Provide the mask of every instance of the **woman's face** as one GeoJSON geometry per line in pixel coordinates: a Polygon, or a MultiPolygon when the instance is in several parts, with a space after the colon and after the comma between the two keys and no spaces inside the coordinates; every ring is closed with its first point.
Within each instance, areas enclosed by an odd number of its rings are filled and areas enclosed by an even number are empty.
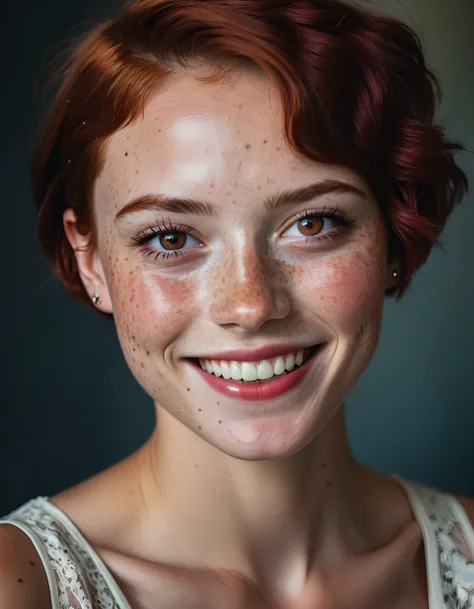
{"type": "Polygon", "coordinates": [[[350,169],[311,162],[290,148],[283,135],[283,117],[277,92],[263,79],[243,74],[214,84],[200,83],[190,75],[182,76],[151,98],[141,119],[117,133],[106,143],[104,168],[96,184],[94,201],[99,237],[97,261],[106,285],[99,290],[103,302],[108,302],[107,289],[125,357],[135,377],[159,407],[209,443],[237,458],[262,459],[292,454],[309,442],[334,413],[370,361],[378,341],[385,289],[393,284],[387,262],[387,239],[382,216],[365,181],[350,169]],[[272,379],[249,383],[238,379],[240,374],[251,380],[255,374],[272,379]],[[303,364],[293,363],[291,355],[305,349],[303,364]]]}

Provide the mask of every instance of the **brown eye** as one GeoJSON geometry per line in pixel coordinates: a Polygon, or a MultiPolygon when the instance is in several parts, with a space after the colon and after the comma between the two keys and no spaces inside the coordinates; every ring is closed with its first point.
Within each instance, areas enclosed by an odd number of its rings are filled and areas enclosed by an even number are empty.
{"type": "Polygon", "coordinates": [[[177,250],[181,249],[185,245],[186,241],[186,234],[179,231],[171,232],[164,233],[159,236],[159,240],[162,247],[168,251],[177,250]]]}
{"type": "Polygon", "coordinates": [[[324,223],[323,218],[315,216],[310,216],[305,218],[298,221],[297,225],[302,235],[307,236],[316,236],[322,230],[324,223]]]}

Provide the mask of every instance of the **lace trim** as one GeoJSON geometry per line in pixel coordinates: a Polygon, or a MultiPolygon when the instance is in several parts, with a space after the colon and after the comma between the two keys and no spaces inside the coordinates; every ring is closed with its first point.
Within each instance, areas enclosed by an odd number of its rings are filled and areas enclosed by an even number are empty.
{"type": "Polygon", "coordinates": [[[119,602],[88,551],[63,524],[54,518],[45,505],[47,497],[39,497],[31,500],[7,516],[5,519],[19,521],[27,525],[40,536],[46,548],[51,565],[56,579],[60,609],[130,609],[128,605],[119,602]]]}
{"type": "MultiPolygon", "coordinates": [[[[84,540],[75,536],[73,523],[63,523],[50,512],[46,497],[39,497],[30,501],[2,519],[17,521],[26,524],[40,537],[44,544],[55,576],[61,609],[130,609],[129,603],[122,599],[118,600],[111,587],[112,582],[117,587],[110,573],[103,567],[108,577],[101,572],[84,540]]],[[[444,609],[474,609],[474,548],[469,548],[460,523],[456,518],[453,504],[455,500],[447,494],[415,483],[409,483],[421,501],[433,528],[438,546],[438,556],[440,568],[444,609]]]]}
{"type": "Polygon", "coordinates": [[[416,485],[416,492],[423,504],[429,519],[433,526],[438,546],[443,598],[445,605],[445,609],[474,609],[474,561],[469,558],[474,549],[470,549],[464,537],[461,525],[455,518],[453,507],[454,498],[437,490],[422,486],[416,485]]]}

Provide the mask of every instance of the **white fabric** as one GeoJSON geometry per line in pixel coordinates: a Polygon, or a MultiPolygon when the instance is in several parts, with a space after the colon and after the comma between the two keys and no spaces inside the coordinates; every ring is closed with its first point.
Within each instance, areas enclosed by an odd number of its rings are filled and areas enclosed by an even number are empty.
{"type": "Polygon", "coordinates": [[[474,609],[474,529],[459,501],[449,495],[425,486],[397,478],[405,487],[416,518],[422,530],[425,544],[429,591],[429,609],[474,609]]]}
{"type": "Polygon", "coordinates": [[[54,580],[49,579],[52,609],[131,609],[124,595],[103,562],[65,513],[48,501],[48,497],[36,497],[0,520],[0,524],[6,523],[18,526],[31,537],[39,538],[41,545],[40,557],[47,571],[53,569],[54,580]]]}
{"type": "MultiPolygon", "coordinates": [[[[38,552],[46,571],[50,588],[52,609],[131,609],[124,595],[103,562],[66,514],[48,501],[47,497],[38,497],[29,501],[0,520],[0,525],[8,523],[17,526],[29,536],[38,552]]],[[[430,609],[474,609],[474,529],[460,503],[453,497],[440,491],[396,477],[406,490],[415,516],[422,530],[426,553],[430,609]]]]}

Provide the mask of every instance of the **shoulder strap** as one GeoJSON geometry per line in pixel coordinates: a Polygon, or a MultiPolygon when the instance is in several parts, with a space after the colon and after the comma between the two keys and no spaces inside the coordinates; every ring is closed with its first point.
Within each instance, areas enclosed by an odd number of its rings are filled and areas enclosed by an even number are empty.
{"type": "Polygon", "coordinates": [[[441,581],[441,593],[442,605],[434,604],[436,608],[440,606],[449,609],[474,609],[474,565],[467,555],[466,549],[472,546],[474,534],[472,527],[460,503],[452,496],[440,490],[428,487],[418,483],[408,482],[399,478],[407,491],[416,516],[424,535],[428,567],[430,577],[433,568],[429,566],[432,551],[432,545],[426,543],[426,537],[435,538],[437,559],[441,581]]]}
{"type": "Polygon", "coordinates": [[[452,511],[457,522],[459,523],[466,546],[469,553],[474,559],[474,527],[465,510],[459,500],[451,496],[450,498],[452,507],[452,511]]]}
{"type": "Polygon", "coordinates": [[[443,598],[443,583],[442,574],[439,561],[439,551],[437,538],[433,527],[431,511],[429,507],[432,503],[432,497],[427,494],[428,489],[416,483],[407,480],[398,476],[394,476],[406,491],[414,516],[420,527],[422,532],[425,551],[429,599],[429,607],[437,609],[457,609],[446,604],[443,598]]]}
{"type": "Polygon", "coordinates": [[[110,609],[130,609],[130,606],[112,576],[93,549],[70,519],[63,512],[44,497],[38,497],[25,504],[7,516],[8,522],[32,532],[43,545],[42,561],[53,574],[53,580],[56,584],[58,602],[52,609],[68,608],[72,605],[85,609],[94,609],[101,606],[106,606],[110,609]]]}

